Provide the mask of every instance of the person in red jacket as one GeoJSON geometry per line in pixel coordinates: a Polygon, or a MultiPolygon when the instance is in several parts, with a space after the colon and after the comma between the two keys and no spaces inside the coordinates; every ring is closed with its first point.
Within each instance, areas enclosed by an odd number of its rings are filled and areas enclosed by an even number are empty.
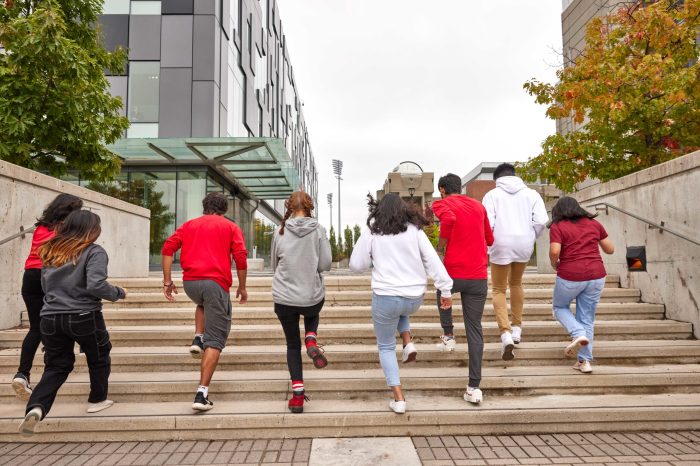
{"type": "Polygon", "coordinates": [[[21,293],[26,306],[30,327],[23,341],[20,354],[20,362],[17,372],[12,381],[12,385],[17,397],[25,401],[31,396],[30,375],[34,358],[41,340],[40,323],[40,312],[44,303],[44,293],[41,283],[41,270],[43,265],[38,253],[38,248],[56,235],[56,228],[71,212],[82,209],[83,201],[74,195],[63,193],[57,196],[45,209],[35,225],[35,229],[32,238],[30,252],[26,261],[22,284],[21,293]]]}
{"type": "MultiPolygon", "coordinates": [[[[444,255],[444,265],[453,281],[452,293],[460,292],[468,346],[469,364],[469,382],[463,397],[466,401],[477,404],[483,400],[483,394],[479,388],[481,377],[481,366],[483,354],[483,334],[481,322],[488,290],[487,281],[487,270],[488,264],[487,247],[493,244],[494,239],[486,211],[481,203],[461,194],[461,180],[458,175],[448,174],[439,179],[438,186],[442,199],[433,202],[432,209],[440,221],[440,238],[438,248],[444,255]]],[[[443,334],[437,346],[446,351],[453,351],[456,345],[451,307],[447,309],[440,308],[440,291],[437,290],[437,300],[443,334]]]]}
{"type": "Polygon", "coordinates": [[[208,398],[208,387],[230,332],[232,308],[230,294],[232,283],[232,258],[235,263],[238,279],[236,298],[240,298],[239,304],[247,303],[246,279],[247,275],[247,253],[241,228],[223,216],[228,209],[228,199],[221,193],[210,193],[203,200],[204,215],[184,223],[167,239],[162,249],[164,295],[168,301],[174,301],[173,293],[178,293],[171,277],[173,256],[177,250],[181,249],[180,261],[183,272],[183,286],[187,295],[197,306],[195,317],[195,336],[192,345],[200,347],[203,353],[201,362],[200,381],[192,408],[198,411],[209,411],[214,405],[208,398]]]}

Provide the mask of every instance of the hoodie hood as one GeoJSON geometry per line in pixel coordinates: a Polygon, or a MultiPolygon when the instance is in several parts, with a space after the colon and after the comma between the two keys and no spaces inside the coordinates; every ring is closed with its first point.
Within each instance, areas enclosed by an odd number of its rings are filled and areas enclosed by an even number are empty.
{"type": "Polygon", "coordinates": [[[301,238],[316,230],[318,226],[318,222],[317,219],[308,217],[289,218],[285,223],[285,231],[289,231],[301,238]]]}
{"type": "Polygon", "coordinates": [[[523,181],[519,177],[515,176],[505,176],[499,177],[496,181],[496,186],[501,189],[510,194],[514,194],[518,192],[527,187],[523,181]]]}

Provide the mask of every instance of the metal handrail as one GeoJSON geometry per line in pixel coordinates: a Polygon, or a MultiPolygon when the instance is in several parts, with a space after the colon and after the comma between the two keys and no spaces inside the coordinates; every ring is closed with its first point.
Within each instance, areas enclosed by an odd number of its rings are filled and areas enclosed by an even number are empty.
{"type": "Polygon", "coordinates": [[[665,231],[671,234],[696,245],[700,246],[700,241],[691,238],[665,227],[664,222],[656,223],[639,216],[635,214],[613,205],[606,202],[602,202],[586,206],[600,211],[599,206],[605,206],[606,216],[608,213],[608,209],[611,208],[636,219],[644,223],[648,224],[650,228],[658,228],[661,232],[665,231]]]}
{"type": "Polygon", "coordinates": [[[22,226],[19,227],[19,232],[15,234],[1,240],[0,241],[0,245],[7,243],[17,238],[24,238],[26,234],[31,233],[36,229],[36,225],[32,225],[32,226],[26,229],[22,226]]]}

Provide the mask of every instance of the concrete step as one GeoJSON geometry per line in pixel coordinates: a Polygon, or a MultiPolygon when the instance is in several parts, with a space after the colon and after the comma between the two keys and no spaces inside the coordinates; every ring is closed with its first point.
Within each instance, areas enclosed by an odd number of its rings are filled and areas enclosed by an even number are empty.
{"type": "MultiPolygon", "coordinates": [[[[619,394],[700,393],[700,365],[695,364],[679,365],[623,366],[596,365],[594,376],[583,375],[567,366],[532,366],[501,368],[489,367],[484,370],[481,387],[488,396],[571,394],[619,394]]],[[[198,384],[198,372],[130,372],[113,374],[110,378],[110,398],[118,402],[180,402],[189,400],[198,384]]],[[[322,371],[310,370],[305,373],[305,390],[314,400],[325,399],[371,400],[382,396],[388,391],[382,369],[340,370],[330,368],[322,371]]],[[[257,371],[217,371],[209,388],[214,400],[286,400],[290,390],[289,373],[285,370],[261,370],[257,371]]],[[[408,365],[401,367],[402,387],[413,395],[459,397],[463,393],[468,380],[466,368],[419,368],[408,365]]],[[[86,402],[89,392],[89,376],[85,373],[73,373],[60,391],[58,398],[59,402],[86,402]]],[[[20,403],[8,382],[0,385],[0,401],[4,403],[20,403]]],[[[37,382],[41,374],[35,373],[32,378],[37,382]]]]}
{"type": "Polygon", "coordinates": [[[407,415],[397,415],[389,411],[387,396],[369,400],[316,400],[305,404],[305,414],[289,414],[284,400],[248,400],[215,402],[214,410],[204,414],[192,414],[191,401],[148,403],[117,403],[110,409],[91,415],[85,414],[85,403],[57,403],[51,413],[37,428],[37,435],[30,439],[20,437],[16,432],[25,407],[20,404],[3,404],[0,408],[0,442],[27,441],[38,442],[89,441],[209,440],[218,439],[309,437],[388,436],[475,434],[484,435],[536,433],[566,433],[656,430],[694,430],[700,428],[700,394],[623,395],[619,394],[591,395],[558,395],[503,397],[486,397],[481,405],[473,406],[455,397],[409,395],[407,415]]]}
{"type": "MultiPolygon", "coordinates": [[[[594,350],[595,364],[604,365],[700,364],[700,340],[635,340],[605,341],[596,341],[594,350]]],[[[168,347],[146,346],[142,347],[114,346],[111,355],[113,373],[136,372],[167,372],[198,371],[200,362],[189,355],[189,339],[186,343],[168,347]]],[[[573,362],[563,356],[564,342],[524,342],[516,347],[516,359],[505,363],[501,358],[501,344],[491,341],[485,344],[483,363],[485,367],[560,366],[568,368],[573,362]]],[[[264,370],[286,370],[286,347],[278,343],[273,345],[239,346],[227,346],[222,353],[218,368],[221,371],[264,370]]],[[[328,345],[324,347],[331,367],[335,369],[375,369],[379,367],[376,345],[328,345]]],[[[417,344],[418,356],[416,367],[432,368],[467,367],[467,344],[461,338],[454,352],[442,352],[433,344],[417,344]]],[[[10,380],[16,371],[19,355],[19,348],[0,350],[0,380],[10,380]]],[[[77,354],[75,372],[87,372],[84,356],[77,354]]],[[[34,359],[34,366],[38,371],[43,365],[43,357],[40,352],[34,359]]],[[[312,367],[307,357],[302,359],[308,373],[312,367]]]]}
{"type": "MultiPolygon", "coordinates": [[[[182,289],[174,302],[167,302],[161,292],[137,293],[130,292],[128,298],[114,303],[105,303],[106,308],[160,307],[191,307],[192,303],[187,297],[182,289]]],[[[358,290],[354,291],[326,291],[326,306],[341,306],[370,305],[372,294],[371,290],[358,290]]],[[[605,288],[600,302],[616,302],[629,303],[640,302],[640,293],[639,289],[605,288]]],[[[236,303],[234,307],[248,307],[273,306],[272,295],[270,291],[250,291],[248,304],[242,306],[236,303]]],[[[525,289],[524,291],[526,301],[530,303],[551,303],[552,289],[525,289]]],[[[433,302],[435,298],[434,289],[429,289],[425,296],[426,302],[433,302]]],[[[457,303],[461,302],[459,294],[454,294],[454,298],[457,303]]],[[[235,288],[230,298],[235,301],[235,288]]],[[[491,298],[491,291],[488,292],[488,303],[491,298]]]]}
{"type": "MultiPolygon", "coordinates": [[[[627,320],[629,321],[598,321],[595,327],[596,339],[601,340],[660,339],[687,339],[692,337],[692,324],[670,320],[648,321],[627,320]]],[[[181,325],[179,326],[110,326],[109,331],[113,345],[126,346],[176,346],[192,340],[193,326],[181,325]]],[[[372,323],[334,324],[322,324],[319,328],[319,342],[326,344],[371,344],[376,341],[372,323]]],[[[228,345],[273,345],[284,341],[284,335],[280,324],[269,324],[265,325],[233,325],[228,340],[228,345]]],[[[565,331],[557,321],[531,321],[524,329],[524,339],[531,341],[565,341],[568,337],[565,331]]],[[[443,331],[438,322],[426,323],[412,323],[411,330],[413,341],[420,343],[429,343],[437,340],[443,331]]],[[[26,329],[0,330],[0,348],[13,348],[21,345],[26,329]]],[[[500,334],[496,323],[492,321],[482,323],[485,339],[496,340],[500,334]]],[[[465,331],[463,326],[455,326],[455,336],[464,339],[465,331]]]]}
{"type": "MultiPolygon", "coordinates": [[[[371,282],[371,275],[367,274],[345,275],[340,276],[325,274],[324,279],[325,286],[327,291],[337,291],[366,290],[370,288],[371,282]]],[[[162,277],[151,277],[149,278],[118,278],[110,279],[110,282],[119,286],[125,287],[134,292],[162,292],[162,277]]],[[[528,288],[552,288],[557,277],[552,274],[526,273],[523,277],[523,285],[528,288]]],[[[272,283],[272,275],[266,276],[248,276],[246,285],[249,291],[269,291],[272,283]]],[[[619,287],[620,279],[619,275],[607,275],[606,280],[606,287],[619,287]]],[[[181,276],[173,280],[178,287],[182,288],[182,280],[181,276]]],[[[234,272],[234,288],[237,283],[234,272]]],[[[489,275],[489,286],[492,284],[489,275]]],[[[431,287],[433,282],[429,280],[431,287]]]]}
{"type": "MultiPolygon", "coordinates": [[[[120,326],[169,325],[194,325],[194,307],[191,303],[189,307],[155,308],[148,307],[140,308],[113,308],[105,309],[104,316],[108,325],[120,326]]],[[[659,320],[664,318],[664,306],[659,304],[635,303],[600,303],[596,312],[596,320],[659,320]]],[[[323,324],[333,324],[371,321],[371,306],[328,306],[322,311],[321,320],[323,324]]],[[[235,324],[240,325],[263,324],[275,324],[279,322],[271,306],[245,307],[236,308],[233,315],[235,324]]],[[[534,304],[526,303],[524,313],[525,325],[534,320],[553,320],[551,304],[534,304]]],[[[435,322],[439,315],[435,305],[424,304],[419,311],[411,316],[411,322],[435,322]]],[[[461,305],[454,305],[453,310],[454,322],[463,322],[461,305]]],[[[484,311],[484,320],[495,319],[493,305],[487,304],[484,311]]],[[[23,312],[23,326],[29,326],[27,314],[23,312]]]]}

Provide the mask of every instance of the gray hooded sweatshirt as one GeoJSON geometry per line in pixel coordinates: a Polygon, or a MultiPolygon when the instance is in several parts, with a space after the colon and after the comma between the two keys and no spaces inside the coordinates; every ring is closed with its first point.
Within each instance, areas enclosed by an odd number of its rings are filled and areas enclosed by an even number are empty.
{"type": "Polygon", "coordinates": [[[278,228],[273,239],[271,256],[272,266],[275,272],[272,284],[273,299],[275,303],[293,306],[306,307],[318,304],[325,296],[325,291],[323,279],[321,272],[331,270],[331,249],[325,230],[316,219],[308,217],[289,218],[285,223],[284,235],[280,235],[278,228]]]}

